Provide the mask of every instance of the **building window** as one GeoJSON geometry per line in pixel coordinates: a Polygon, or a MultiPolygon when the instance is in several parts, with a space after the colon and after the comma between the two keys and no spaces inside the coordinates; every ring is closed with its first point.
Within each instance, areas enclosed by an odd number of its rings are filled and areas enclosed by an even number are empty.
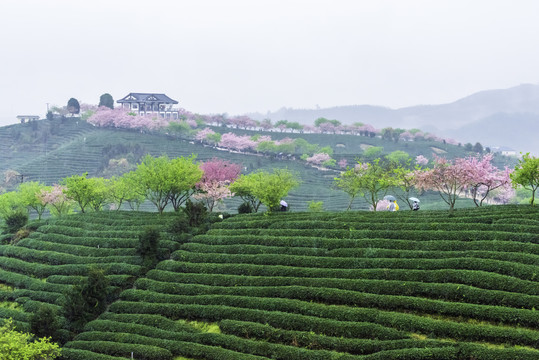
{"type": "Polygon", "coordinates": [[[136,103],[132,103],[131,106],[131,108],[135,110],[138,109],[138,104],[136,103]]]}

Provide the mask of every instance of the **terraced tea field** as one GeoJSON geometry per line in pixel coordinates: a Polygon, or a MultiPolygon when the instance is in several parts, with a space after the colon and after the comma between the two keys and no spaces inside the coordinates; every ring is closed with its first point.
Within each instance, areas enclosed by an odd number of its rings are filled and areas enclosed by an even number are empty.
{"type": "Polygon", "coordinates": [[[1,295],[8,305],[1,309],[0,317],[12,317],[24,328],[32,311],[42,302],[57,304],[64,289],[83,273],[87,264],[99,263],[108,269],[108,276],[120,297],[99,318],[88,323],[83,331],[63,347],[64,359],[117,359],[133,357],[137,359],[513,359],[539,359],[539,209],[526,206],[499,206],[455,211],[388,212],[290,213],[239,215],[214,224],[208,232],[182,244],[168,240],[162,241],[160,250],[163,256],[172,251],[171,258],[157,264],[156,268],[140,276],[140,260],[134,253],[135,234],[142,224],[166,224],[174,216],[125,212],[76,215],[47,223],[15,246],[1,246],[1,295]]]}

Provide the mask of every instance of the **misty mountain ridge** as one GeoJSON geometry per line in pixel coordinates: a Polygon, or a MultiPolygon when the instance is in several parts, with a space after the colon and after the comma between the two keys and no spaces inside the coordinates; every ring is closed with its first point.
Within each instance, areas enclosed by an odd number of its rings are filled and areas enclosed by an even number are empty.
{"type": "Polygon", "coordinates": [[[417,128],[444,137],[451,137],[462,143],[479,141],[485,146],[507,146],[519,151],[539,154],[539,84],[523,84],[512,88],[481,91],[447,104],[431,105],[420,105],[394,109],[382,106],[362,105],[339,106],[319,109],[304,109],[282,108],[274,112],[247,114],[257,120],[268,118],[274,121],[285,120],[307,124],[313,124],[316,119],[322,117],[338,120],[345,125],[360,122],[370,124],[378,128],[395,127],[408,129],[417,128]]]}

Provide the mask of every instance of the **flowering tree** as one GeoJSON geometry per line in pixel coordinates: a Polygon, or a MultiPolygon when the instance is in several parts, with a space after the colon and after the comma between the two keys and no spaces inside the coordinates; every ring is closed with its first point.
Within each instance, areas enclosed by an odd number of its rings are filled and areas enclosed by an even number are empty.
{"type": "Polygon", "coordinates": [[[490,192],[502,187],[511,187],[511,181],[510,176],[511,170],[507,166],[504,170],[500,170],[494,166],[491,162],[493,155],[491,154],[487,154],[480,159],[475,157],[471,157],[464,159],[457,159],[456,162],[462,167],[467,169],[473,174],[473,178],[471,181],[470,188],[475,206],[482,206],[484,200],[488,197],[490,192]]]}
{"type": "Polygon", "coordinates": [[[219,146],[240,151],[248,149],[252,149],[256,148],[257,144],[256,142],[252,140],[249,136],[239,136],[233,133],[228,132],[221,136],[221,141],[219,142],[219,146]]]}
{"type": "Polygon", "coordinates": [[[215,205],[221,202],[227,198],[233,197],[235,195],[230,190],[228,182],[214,181],[212,182],[202,183],[198,186],[199,192],[194,194],[193,198],[204,202],[206,206],[210,212],[214,209],[215,205]]]}
{"type": "Polygon", "coordinates": [[[415,159],[415,163],[420,166],[426,166],[429,162],[429,160],[425,157],[422,155],[417,155],[415,159]]]}
{"type": "Polygon", "coordinates": [[[57,216],[61,216],[68,213],[72,211],[74,206],[74,202],[68,198],[64,192],[67,187],[56,184],[48,189],[43,189],[38,196],[41,202],[45,203],[50,208],[51,214],[57,216]]]}
{"type": "Polygon", "coordinates": [[[446,159],[435,155],[434,163],[434,167],[430,169],[416,171],[415,176],[417,188],[421,189],[438,191],[443,201],[447,203],[451,211],[453,210],[457,199],[473,182],[475,175],[467,166],[460,161],[453,163],[446,159]]]}
{"type": "Polygon", "coordinates": [[[239,175],[241,171],[241,166],[227,161],[213,158],[211,161],[204,162],[199,166],[203,172],[202,178],[196,185],[199,192],[193,195],[195,199],[204,201],[208,209],[212,211],[215,205],[225,199],[235,195],[230,191],[229,186],[239,175]]]}
{"type": "Polygon", "coordinates": [[[330,155],[329,155],[325,153],[317,153],[310,157],[309,157],[306,159],[307,163],[313,164],[315,165],[319,165],[331,159],[330,155]]]}
{"type": "Polygon", "coordinates": [[[514,172],[510,175],[514,187],[520,185],[527,189],[532,190],[532,196],[530,202],[532,206],[534,205],[535,193],[539,186],[539,158],[531,156],[528,152],[522,156],[515,168],[514,172]]]}
{"type": "Polygon", "coordinates": [[[343,158],[340,160],[339,160],[338,164],[340,168],[345,169],[347,166],[347,159],[343,158]]]}

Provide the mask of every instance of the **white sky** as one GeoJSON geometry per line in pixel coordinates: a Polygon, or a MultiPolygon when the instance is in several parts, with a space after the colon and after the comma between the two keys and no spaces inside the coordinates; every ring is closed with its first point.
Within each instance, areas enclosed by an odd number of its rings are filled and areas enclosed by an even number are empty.
{"type": "Polygon", "coordinates": [[[0,126],[16,122],[15,115],[22,114],[46,115],[46,104],[65,105],[71,96],[82,102],[97,104],[102,93],[109,92],[116,101],[131,92],[160,92],[178,100],[181,106],[193,112],[234,114],[273,111],[282,107],[307,108],[362,104],[382,105],[394,108],[422,104],[447,103],[481,90],[512,87],[520,83],[539,83],[539,0],[286,0],[129,0],[0,0],[0,96],[3,101],[0,107],[0,126]]]}

